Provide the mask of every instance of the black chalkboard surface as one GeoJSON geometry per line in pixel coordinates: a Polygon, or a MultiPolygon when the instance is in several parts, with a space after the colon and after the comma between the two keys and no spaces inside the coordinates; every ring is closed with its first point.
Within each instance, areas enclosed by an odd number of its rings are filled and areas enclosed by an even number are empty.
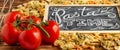
{"type": "Polygon", "coordinates": [[[48,12],[47,14],[47,18],[48,16],[47,20],[53,20],[59,23],[59,25],[61,30],[79,30],[77,31],[82,30],[120,30],[120,20],[118,11],[116,6],[49,6],[47,12],[48,12]]]}

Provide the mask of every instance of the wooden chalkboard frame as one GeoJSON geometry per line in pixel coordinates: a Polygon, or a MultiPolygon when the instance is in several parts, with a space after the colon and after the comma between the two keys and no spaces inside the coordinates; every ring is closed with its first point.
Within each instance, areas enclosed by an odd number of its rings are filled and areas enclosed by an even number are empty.
{"type": "MultiPolygon", "coordinates": [[[[89,5],[83,4],[79,5],[46,5],[45,8],[45,12],[43,20],[44,21],[48,20],[48,11],[50,6],[116,6],[119,14],[118,14],[120,17],[120,9],[119,11],[118,6],[120,6],[120,5],[114,4],[103,4],[105,5],[101,4],[96,4],[98,5],[91,4],[89,5]]],[[[63,30],[59,32],[64,33],[78,33],[76,32],[83,33],[120,33],[120,30],[78,30],[80,31],[76,30],[73,31],[69,30],[63,30]]]]}

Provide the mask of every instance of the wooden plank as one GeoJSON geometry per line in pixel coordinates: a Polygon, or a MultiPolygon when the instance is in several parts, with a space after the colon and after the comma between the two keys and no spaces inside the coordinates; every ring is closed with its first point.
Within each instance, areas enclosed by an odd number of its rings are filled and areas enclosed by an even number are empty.
{"type": "MultiPolygon", "coordinates": [[[[0,42],[0,50],[26,50],[21,47],[22,46],[17,45],[13,46],[9,46],[5,43],[4,42],[0,42]]],[[[42,44],[41,46],[36,49],[37,50],[61,50],[61,49],[52,45],[48,45],[42,44]]],[[[105,50],[101,47],[96,47],[95,50],[105,50]]],[[[91,50],[89,48],[87,49],[83,49],[86,50],[91,50]]]]}
{"type": "MultiPolygon", "coordinates": [[[[0,50],[24,50],[22,47],[18,46],[0,46],[0,50]]],[[[45,45],[47,46],[41,46],[35,50],[59,50],[59,49],[50,45],[45,45]]]]}
{"type": "MultiPolygon", "coordinates": [[[[0,50],[24,50],[21,46],[17,45],[13,46],[8,46],[6,43],[0,42],[0,50]]],[[[50,45],[43,45],[43,44],[38,48],[35,50],[60,50],[60,49],[54,46],[50,45]]]]}
{"type": "MultiPolygon", "coordinates": [[[[62,50],[60,48],[50,45],[41,45],[40,47],[35,50],[62,50]]],[[[23,47],[17,46],[1,46],[0,44],[0,50],[26,50],[22,48],[23,47]]],[[[97,48],[94,49],[96,50],[105,50],[101,47],[97,48]]],[[[86,50],[90,50],[88,49],[83,49],[86,50]]]]}
{"type": "MultiPolygon", "coordinates": [[[[0,42],[0,50],[25,50],[25,49],[18,45],[13,46],[9,46],[5,43],[4,42],[0,42]]],[[[42,44],[41,46],[36,49],[37,50],[61,50],[61,49],[52,45],[48,45],[42,44]]],[[[105,50],[101,47],[96,47],[95,50],[105,50]]],[[[89,48],[87,49],[82,49],[85,50],[91,50],[89,48]]]]}
{"type": "MultiPolygon", "coordinates": [[[[0,50],[24,50],[22,47],[18,46],[0,46],[0,50]]],[[[41,46],[35,50],[59,50],[59,49],[50,45],[45,45],[47,46],[41,46]]]]}
{"type": "MultiPolygon", "coordinates": [[[[0,46],[0,50],[26,50],[22,48],[23,47],[17,46],[0,46]]],[[[36,49],[37,50],[62,50],[56,47],[50,47],[50,45],[46,46],[42,46],[36,49]]],[[[103,50],[105,49],[99,48],[94,49],[97,50],[103,50]]],[[[90,50],[88,49],[83,49],[86,50],[90,50]]]]}

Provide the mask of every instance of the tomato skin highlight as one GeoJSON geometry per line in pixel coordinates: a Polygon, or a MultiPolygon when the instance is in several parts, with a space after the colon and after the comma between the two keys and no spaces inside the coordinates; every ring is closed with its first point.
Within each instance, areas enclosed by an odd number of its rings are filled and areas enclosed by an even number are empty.
{"type": "Polygon", "coordinates": [[[41,38],[42,40],[41,34],[38,28],[34,27],[32,27],[28,30],[24,30],[23,33],[22,31],[19,37],[19,42],[22,47],[26,49],[35,49],[39,47],[41,43],[41,38]]]}
{"type": "Polygon", "coordinates": [[[14,27],[12,23],[7,23],[2,27],[1,32],[2,40],[9,45],[15,45],[18,41],[18,37],[20,34],[21,30],[14,27]]]}
{"type": "Polygon", "coordinates": [[[43,43],[49,44],[53,44],[55,40],[57,40],[59,36],[60,32],[60,29],[58,24],[54,21],[50,20],[49,22],[48,20],[48,25],[47,26],[43,25],[41,26],[49,33],[50,37],[50,38],[47,37],[43,32],[44,31],[40,31],[42,32],[42,36],[43,43]]]}

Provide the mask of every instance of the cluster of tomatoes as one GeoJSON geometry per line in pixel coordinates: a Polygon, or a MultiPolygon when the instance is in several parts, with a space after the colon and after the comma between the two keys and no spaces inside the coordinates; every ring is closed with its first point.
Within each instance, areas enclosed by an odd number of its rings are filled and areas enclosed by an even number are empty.
{"type": "Polygon", "coordinates": [[[50,20],[46,22],[42,22],[42,21],[41,19],[34,16],[25,16],[20,13],[16,11],[12,12],[10,12],[4,19],[4,24],[1,30],[2,40],[9,45],[13,45],[20,44],[20,46],[26,49],[35,49],[39,47],[42,42],[49,44],[53,44],[55,40],[59,37],[60,29],[58,24],[54,21],[50,20]]]}

